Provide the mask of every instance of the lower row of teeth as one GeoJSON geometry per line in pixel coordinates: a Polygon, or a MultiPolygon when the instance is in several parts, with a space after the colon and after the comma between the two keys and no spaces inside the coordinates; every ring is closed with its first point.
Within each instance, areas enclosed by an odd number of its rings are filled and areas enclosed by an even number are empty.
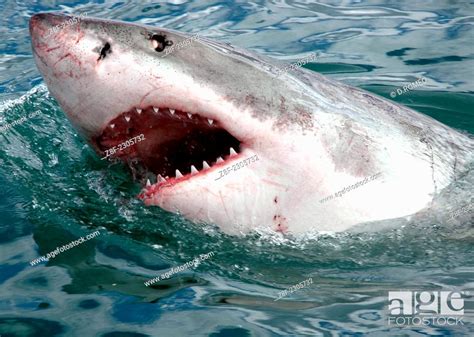
{"type": "MultiPolygon", "coordinates": [[[[164,177],[159,174],[157,176],[157,183],[166,182],[169,177],[164,178],[164,177]]],[[[191,175],[197,174],[199,172],[194,165],[191,165],[190,171],[191,175]]],[[[183,177],[183,175],[177,168],[175,171],[175,178],[179,178],[183,177]]],[[[231,146],[229,152],[229,153],[231,157],[237,155],[237,153],[231,146]]],[[[205,161],[203,161],[203,166],[202,170],[210,169],[210,165],[205,161]]],[[[222,157],[218,157],[216,161],[216,164],[220,163],[224,161],[222,157]]],[[[146,186],[148,187],[152,185],[149,179],[147,179],[146,186]]]]}

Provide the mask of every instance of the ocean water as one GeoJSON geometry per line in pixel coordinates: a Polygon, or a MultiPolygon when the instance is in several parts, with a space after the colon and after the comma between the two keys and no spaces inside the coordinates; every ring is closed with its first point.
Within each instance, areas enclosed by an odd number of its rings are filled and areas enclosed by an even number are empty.
{"type": "Polygon", "coordinates": [[[469,134],[474,134],[474,4],[468,1],[323,1],[276,1],[236,2],[226,1],[112,2],[4,1],[0,5],[0,127],[28,117],[7,130],[0,129],[0,336],[90,336],[111,337],[182,336],[474,336],[474,235],[472,213],[472,174],[457,182],[438,198],[439,207],[395,228],[357,233],[311,233],[299,238],[284,237],[261,230],[241,238],[224,235],[211,225],[202,226],[189,223],[177,215],[145,206],[135,198],[140,189],[123,166],[102,161],[79,137],[45,87],[32,58],[28,30],[29,16],[40,11],[60,11],[167,27],[220,40],[292,63],[314,51],[319,57],[308,68],[404,104],[469,134]],[[388,291],[463,291],[464,304],[463,325],[388,325],[388,291]],[[47,261],[31,266],[30,261],[98,230],[100,235],[47,261]],[[148,287],[142,283],[211,251],[213,255],[190,268],[148,287]],[[312,283],[276,301],[280,291],[310,278],[312,283]],[[399,95],[397,89],[424,77],[423,85],[399,95]]]}

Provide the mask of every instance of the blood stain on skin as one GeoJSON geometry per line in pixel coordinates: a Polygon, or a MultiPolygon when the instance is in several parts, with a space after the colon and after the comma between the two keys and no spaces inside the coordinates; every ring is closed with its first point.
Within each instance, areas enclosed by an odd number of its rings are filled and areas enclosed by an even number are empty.
{"type": "Polygon", "coordinates": [[[274,226],[275,226],[274,228],[276,232],[286,233],[288,231],[288,227],[286,218],[284,216],[280,215],[274,215],[273,220],[274,226]]]}

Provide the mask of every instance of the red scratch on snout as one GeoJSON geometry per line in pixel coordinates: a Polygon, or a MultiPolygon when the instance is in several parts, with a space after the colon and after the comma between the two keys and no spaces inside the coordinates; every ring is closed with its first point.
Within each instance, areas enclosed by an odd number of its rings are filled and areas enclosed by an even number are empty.
{"type": "Polygon", "coordinates": [[[49,48],[44,51],[46,52],[51,52],[52,51],[60,48],[60,46],[56,46],[56,47],[49,48]]]}
{"type": "Polygon", "coordinates": [[[63,55],[59,60],[54,63],[54,66],[56,66],[56,64],[60,62],[64,59],[71,56],[71,55],[72,54],[68,53],[64,55],[63,55]]]}
{"type": "Polygon", "coordinates": [[[78,34],[79,32],[77,40],[76,39],[75,44],[77,44],[85,35],[85,34],[82,30],[81,32],[80,28],[78,24],[78,34]]]}
{"type": "Polygon", "coordinates": [[[68,52],[64,55],[57,61],[54,64],[54,66],[58,65],[56,64],[67,58],[71,58],[80,68],[82,66],[82,62],[77,57],[72,54],[68,52]]]}

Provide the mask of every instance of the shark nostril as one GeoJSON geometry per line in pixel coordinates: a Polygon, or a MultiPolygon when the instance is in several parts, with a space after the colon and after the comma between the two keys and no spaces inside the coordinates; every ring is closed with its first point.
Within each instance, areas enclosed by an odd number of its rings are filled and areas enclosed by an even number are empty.
{"type": "Polygon", "coordinates": [[[101,50],[100,52],[100,56],[99,56],[98,60],[104,59],[105,58],[107,54],[111,52],[110,48],[111,48],[110,44],[107,42],[101,50]]]}

